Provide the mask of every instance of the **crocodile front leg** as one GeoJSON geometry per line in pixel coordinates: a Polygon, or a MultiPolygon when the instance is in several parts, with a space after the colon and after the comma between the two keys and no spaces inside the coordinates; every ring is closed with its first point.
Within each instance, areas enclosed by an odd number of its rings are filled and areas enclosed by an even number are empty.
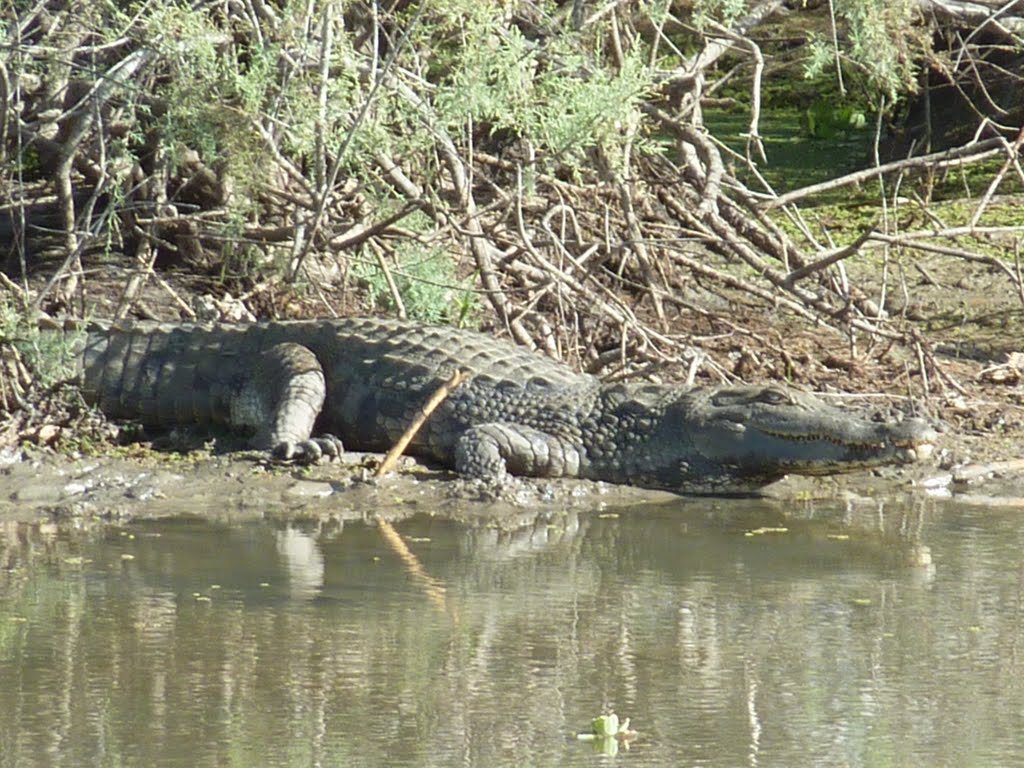
{"type": "Polygon", "coordinates": [[[295,459],[309,464],[326,455],[334,459],[343,451],[340,441],[331,435],[312,437],[312,431],[325,399],[326,390],[323,370],[315,354],[308,348],[296,343],[281,343],[261,353],[252,374],[229,399],[230,423],[255,428],[254,447],[271,451],[273,457],[282,460],[295,459]]]}
{"type": "Polygon", "coordinates": [[[455,448],[455,466],[460,474],[496,483],[504,481],[508,474],[537,477],[579,477],[582,457],[578,448],[548,433],[526,426],[501,422],[476,425],[468,429],[458,438],[455,448]]]}

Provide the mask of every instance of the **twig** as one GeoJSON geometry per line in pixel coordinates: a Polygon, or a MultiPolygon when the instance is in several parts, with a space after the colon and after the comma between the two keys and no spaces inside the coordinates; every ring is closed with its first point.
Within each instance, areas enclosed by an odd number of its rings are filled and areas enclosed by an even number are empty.
{"type": "Polygon", "coordinates": [[[436,390],[399,439],[387,454],[375,472],[375,477],[381,477],[392,469],[396,461],[432,413],[450,394],[456,388],[468,378],[468,374],[460,370],[456,370],[448,381],[436,390]]]}
{"type": "Polygon", "coordinates": [[[918,362],[918,366],[925,398],[929,398],[930,392],[929,381],[927,373],[927,367],[923,347],[919,340],[915,339],[913,344],[918,362]]]}
{"type": "MultiPolygon", "coordinates": [[[[704,49],[677,68],[664,76],[662,83],[695,83],[698,78],[702,78],[702,73],[708,71],[715,62],[731,50],[732,46],[721,39],[712,39],[707,42],[704,49]]],[[[767,0],[753,6],[748,14],[734,22],[732,29],[733,33],[740,36],[744,35],[778,10],[783,4],[782,0],[767,0]]],[[[694,94],[698,99],[701,94],[694,94]]]]}
{"type": "Polygon", "coordinates": [[[615,10],[618,6],[626,4],[626,0],[611,0],[601,8],[594,12],[581,23],[580,27],[581,29],[593,24],[604,16],[615,10]]]}
{"type": "Polygon", "coordinates": [[[351,249],[369,239],[385,232],[394,225],[422,207],[415,202],[409,202],[398,211],[378,221],[368,225],[359,223],[354,225],[344,232],[334,236],[329,241],[330,248],[333,253],[351,249]]]}
{"type": "Polygon", "coordinates": [[[455,144],[436,117],[432,108],[411,88],[392,75],[385,74],[381,77],[407,102],[417,110],[426,127],[437,141],[436,150],[447,167],[460,205],[465,213],[469,245],[474,257],[486,295],[496,313],[515,339],[521,344],[532,345],[533,341],[529,331],[515,315],[502,289],[501,281],[494,264],[496,249],[486,236],[478,218],[478,211],[466,166],[459,154],[455,144]]]}
{"type": "Polygon", "coordinates": [[[1012,145],[1007,144],[1007,158],[1003,165],[990,182],[969,223],[972,228],[977,225],[994,194],[1000,185],[1007,172],[1014,166],[1018,154],[1024,141],[1024,128],[1022,128],[1012,145]]]}
{"type": "Polygon", "coordinates": [[[385,150],[378,150],[374,155],[374,160],[378,167],[405,197],[411,201],[418,201],[423,199],[423,190],[407,176],[403,169],[397,164],[389,152],[385,150]]]}
{"type": "Polygon", "coordinates": [[[980,2],[959,2],[955,0],[919,0],[919,4],[924,11],[955,20],[960,23],[975,27],[962,44],[966,45],[976,34],[997,32],[1002,36],[1017,41],[1015,36],[1024,33],[1024,19],[1018,16],[1004,16],[1019,6],[1019,0],[1010,0],[997,9],[993,8],[991,4],[984,4],[980,2]]]}
{"type": "Polygon", "coordinates": [[[397,315],[401,319],[405,319],[407,316],[405,305],[400,291],[395,281],[391,271],[386,262],[380,246],[373,240],[369,240],[368,245],[370,249],[374,254],[376,265],[383,275],[396,310],[397,315]]]}
{"type": "Polygon", "coordinates": [[[1014,270],[1016,277],[1016,281],[1018,292],[1018,296],[1023,306],[1024,304],[1024,274],[1022,274],[1021,259],[1021,244],[1018,239],[1014,245],[1014,270]]]}
{"type": "Polygon", "coordinates": [[[756,151],[761,162],[767,161],[764,145],[759,133],[759,124],[761,108],[761,94],[763,74],[765,66],[765,61],[761,50],[757,43],[751,38],[738,34],[722,25],[715,23],[714,27],[720,34],[733,40],[739,45],[748,48],[754,61],[754,68],[751,77],[751,107],[750,126],[747,134],[746,153],[746,161],[749,166],[753,166],[756,161],[751,157],[753,148],[756,151]]]}
{"type": "Polygon", "coordinates": [[[747,293],[771,305],[779,304],[810,321],[815,321],[815,315],[802,304],[778,295],[736,276],[732,275],[709,266],[701,261],[690,257],[680,250],[673,250],[670,255],[671,260],[696,274],[712,279],[721,284],[747,293]]]}
{"type": "Polygon", "coordinates": [[[16,301],[21,308],[27,310],[28,306],[28,296],[26,290],[8,278],[7,275],[0,271],[0,286],[8,291],[16,301]]]}
{"type": "Polygon", "coordinates": [[[7,153],[9,124],[12,114],[13,95],[11,91],[11,84],[7,67],[4,61],[0,59],[0,166],[7,167],[7,153]]]}
{"type": "Polygon", "coordinates": [[[815,272],[819,271],[856,253],[864,243],[868,241],[874,232],[874,228],[870,228],[864,232],[853,242],[840,248],[833,250],[818,260],[790,272],[785,278],[785,283],[790,286],[797,281],[815,272]]]}
{"type": "Polygon", "coordinates": [[[880,175],[896,171],[932,169],[940,165],[955,162],[976,162],[1001,153],[1005,146],[1005,140],[1000,136],[950,150],[891,162],[782,194],[764,204],[765,209],[777,208],[820,193],[863,182],[880,175]]]}
{"type": "Polygon", "coordinates": [[[915,331],[911,330],[910,337],[914,344],[917,354],[923,357],[930,367],[938,376],[940,380],[950,386],[959,394],[963,396],[967,396],[968,392],[958,381],[941,366],[935,358],[933,353],[921,339],[915,331]]]}
{"type": "MultiPolygon", "coordinates": [[[[73,273],[80,270],[80,257],[82,245],[77,236],[75,206],[71,173],[73,162],[79,146],[86,137],[100,111],[118,87],[129,81],[153,56],[153,51],[141,49],[133,52],[109,68],[80,100],[61,117],[65,120],[66,131],[61,143],[55,170],[55,186],[62,218],[65,251],[67,255],[62,267],[51,279],[47,287],[47,291],[69,270],[73,273]]],[[[35,304],[38,309],[45,295],[45,291],[38,296],[35,304]]],[[[68,293],[73,292],[74,280],[68,293]]]]}
{"type": "Polygon", "coordinates": [[[841,96],[845,97],[846,91],[842,73],[841,56],[838,38],[835,9],[835,5],[833,0],[829,0],[828,4],[829,8],[830,25],[831,39],[834,55],[837,83],[838,91],[841,96]]]}
{"type": "MultiPolygon", "coordinates": [[[[1018,274],[1002,259],[961,249],[924,243],[916,239],[919,235],[892,236],[872,231],[869,236],[870,240],[886,244],[899,246],[959,258],[966,261],[983,264],[996,268],[1005,274],[1020,293],[1024,291],[1018,274]]],[[[948,231],[939,233],[943,236],[949,236],[948,231]]],[[[969,234],[965,231],[961,232],[957,234],[969,234]]],[[[958,230],[963,228],[952,228],[958,230]]]]}
{"type": "Polygon", "coordinates": [[[302,250],[295,261],[292,274],[292,278],[298,275],[301,266],[308,254],[317,235],[344,164],[345,154],[367,115],[378,90],[385,80],[388,71],[392,66],[417,25],[424,11],[424,5],[420,4],[384,64],[384,68],[372,82],[370,89],[338,150],[325,183],[317,190],[316,205],[309,227],[309,235],[302,250]]]}
{"type": "MultiPolygon", "coordinates": [[[[654,278],[656,264],[648,252],[638,218],[635,211],[632,192],[629,184],[624,181],[619,181],[617,185],[620,195],[623,213],[625,217],[627,230],[630,239],[629,248],[636,256],[641,268],[645,283],[649,289],[653,289],[656,284],[654,278]]],[[[665,315],[663,306],[659,296],[654,290],[649,290],[649,294],[657,317],[664,325],[665,315]]]]}
{"type": "Polygon", "coordinates": [[[318,117],[314,129],[314,168],[315,180],[318,190],[324,190],[327,177],[327,144],[325,133],[328,124],[327,115],[330,75],[329,70],[333,52],[334,4],[328,4],[322,8],[319,82],[318,97],[318,117]]]}

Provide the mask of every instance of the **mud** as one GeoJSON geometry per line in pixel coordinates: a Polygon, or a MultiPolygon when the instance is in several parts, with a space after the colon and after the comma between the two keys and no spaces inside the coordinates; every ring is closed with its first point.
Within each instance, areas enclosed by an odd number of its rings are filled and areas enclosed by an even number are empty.
{"type": "Polygon", "coordinates": [[[6,451],[0,458],[0,520],[30,520],[45,516],[61,518],[145,519],[172,516],[193,516],[230,522],[269,517],[354,520],[372,517],[394,521],[424,513],[467,522],[484,522],[501,527],[516,527],[519,518],[533,520],[540,514],[556,514],[568,508],[596,508],[613,498],[618,505],[669,499],[671,495],[580,481],[517,481],[500,493],[457,478],[454,474],[428,468],[410,459],[403,460],[399,470],[377,480],[372,471],[380,456],[352,453],[342,461],[304,468],[272,465],[256,455],[247,453],[196,458],[154,453],[130,457],[111,455],[76,457],[48,451],[6,451]]]}
{"type": "MultiPolygon", "coordinates": [[[[219,455],[196,452],[187,454],[163,453],[142,447],[130,455],[111,451],[93,456],[68,455],[45,449],[7,449],[0,453],[0,520],[66,519],[70,518],[119,520],[190,516],[229,522],[263,518],[356,520],[372,517],[394,521],[424,513],[464,522],[512,529],[525,522],[574,510],[629,507],[670,501],[673,494],[585,481],[518,479],[499,493],[405,457],[397,471],[377,480],[372,473],[380,457],[372,454],[349,454],[342,461],[307,467],[274,465],[253,451],[219,455]]],[[[763,490],[764,497],[785,501],[828,498],[875,499],[905,494],[962,495],[972,503],[1024,507],[1024,461],[1015,460],[1020,443],[1014,438],[997,439],[990,436],[945,435],[934,458],[916,465],[824,478],[790,477],[763,490]]]]}

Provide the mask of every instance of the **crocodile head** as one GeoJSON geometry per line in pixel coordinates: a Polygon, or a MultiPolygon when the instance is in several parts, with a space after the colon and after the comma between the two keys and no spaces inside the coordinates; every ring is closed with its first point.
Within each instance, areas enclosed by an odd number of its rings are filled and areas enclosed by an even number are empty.
{"type": "MultiPolygon", "coordinates": [[[[685,391],[666,404],[655,444],[682,446],[677,455],[666,449],[656,461],[663,466],[653,474],[666,481],[657,487],[688,493],[739,493],[752,491],[790,474],[829,475],[885,465],[907,464],[930,456],[937,433],[919,418],[893,422],[874,421],[831,405],[810,394],[776,386],[699,387],[685,391]],[[670,440],[666,429],[675,435],[670,440]]],[[[656,454],[647,450],[648,461],[656,454]]]]}

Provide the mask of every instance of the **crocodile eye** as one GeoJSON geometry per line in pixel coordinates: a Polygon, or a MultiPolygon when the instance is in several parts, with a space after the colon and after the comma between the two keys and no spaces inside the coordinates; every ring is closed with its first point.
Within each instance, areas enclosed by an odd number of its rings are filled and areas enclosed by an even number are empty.
{"type": "Polygon", "coordinates": [[[762,402],[774,405],[779,405],[791,402],[791,399],[787,393],[781,390],[772,388],[769,388],[762,391],[759,398],[762,402]]]}

